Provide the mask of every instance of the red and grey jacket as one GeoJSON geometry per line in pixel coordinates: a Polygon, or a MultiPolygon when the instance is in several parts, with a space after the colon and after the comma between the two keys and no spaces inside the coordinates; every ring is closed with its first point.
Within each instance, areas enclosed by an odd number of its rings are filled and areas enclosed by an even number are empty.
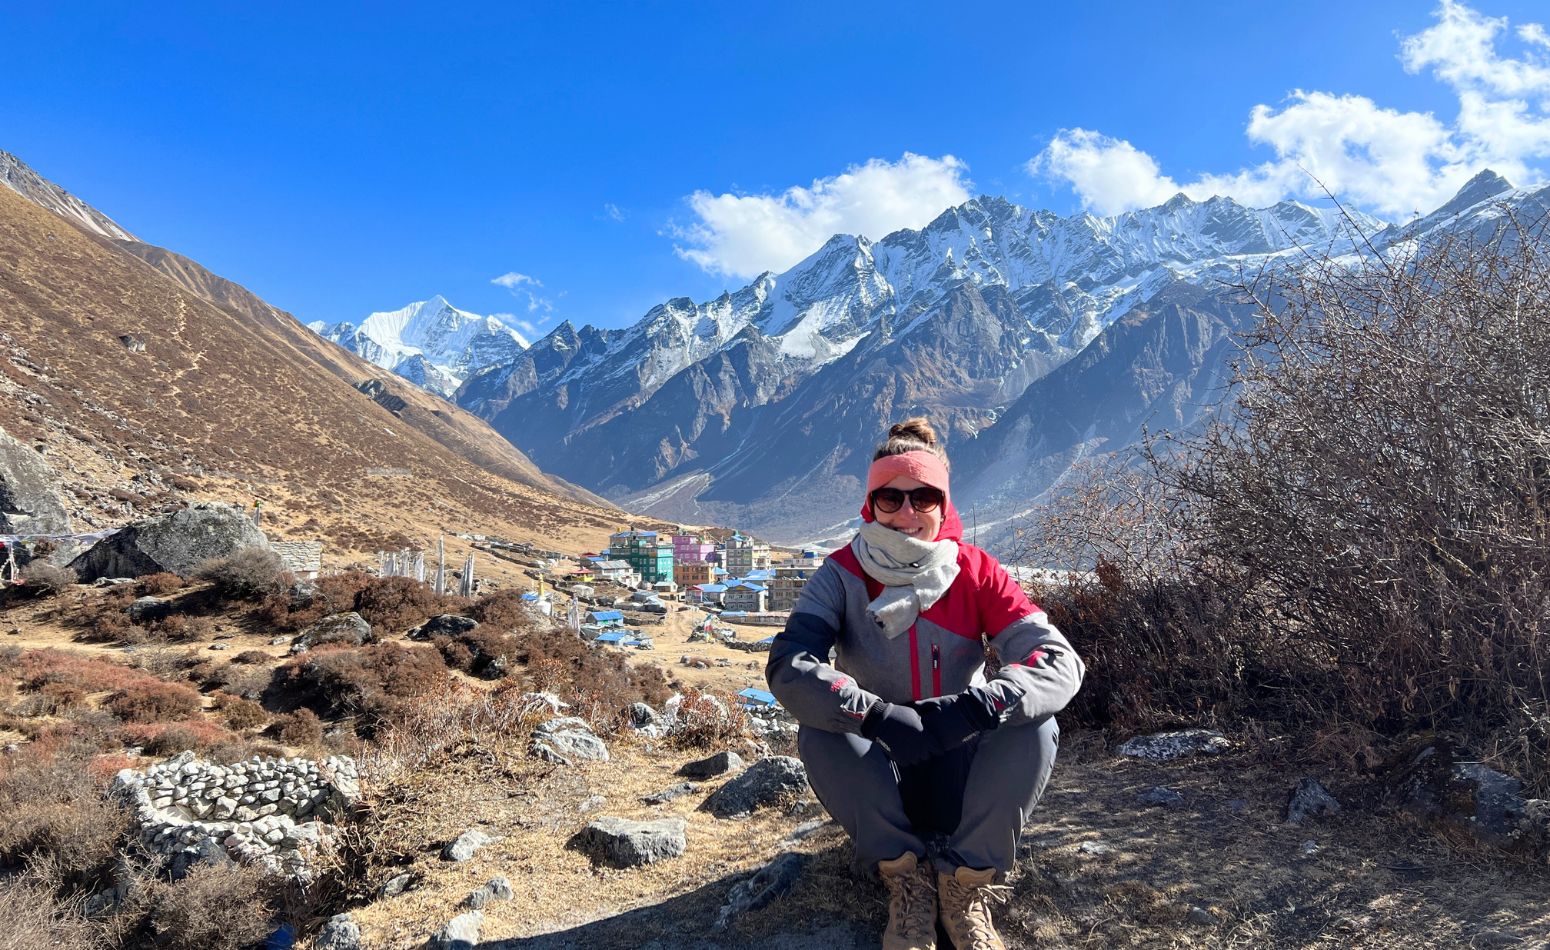
{"type": "Polygon", "coordinates": [[[983,687],[1008,726],[1036,720],[1060,711],[1078,691],[1086,668],[1068,641],[989,553],[959,542],[958,575],[944,596],[921,614],[910,630],[890,639],[867,613],[867,606],[884,588],[865,573],[849,545],[833,554],[805,585],[783,632],[774,639],[765,673],[771,691],[801,724],[835,732],[858,732],[862,718],[879,701],[901,703],[959,692],[971,686],[983,687]],[[1002,664],[987,677],[981,635],[986,633],[1002,664]]]}

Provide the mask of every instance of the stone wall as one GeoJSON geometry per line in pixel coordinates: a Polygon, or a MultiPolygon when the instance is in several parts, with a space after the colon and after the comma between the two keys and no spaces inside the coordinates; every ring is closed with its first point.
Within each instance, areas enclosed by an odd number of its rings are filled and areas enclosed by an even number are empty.
{"type": "Polygon", "coordinates": [[[192,752],[186,752],[142,771],[123,769],[115,778],[111,792],[133,810],[140,842],[147,850],[171,858],[175,872],[191,863],[234,861],[259,864],[271,871],[309,880],[308,861],[331,836],[333,823],[345,816],[359,794],[355,763],[347,757],[330,757],[319,763],[303,759],[252,758],[226,767],[197,759],[192,752]]]}

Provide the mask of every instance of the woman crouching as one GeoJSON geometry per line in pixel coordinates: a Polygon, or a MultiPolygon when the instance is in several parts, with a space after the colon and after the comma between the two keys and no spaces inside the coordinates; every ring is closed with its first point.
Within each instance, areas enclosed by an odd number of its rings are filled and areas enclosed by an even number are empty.
{"type": "Polygon", "coordinates": [[[1053,717],[1078,691],[1085,667],[1071,646],[991,555],[962,541],[962,524],[951,503],[947,459],[926,419],[914,418],[892,426],[870,466],[861,530],[848,546],[835,552],[805,585],[784,630],[774,641],[765,673],[771,690],[799,722],[798,751],[820,801],[854,841],[858,865],[876,867],[891,896],[884,950],[934,949],[938,916],[957,950],[1004,948],[989,911],[1005,888],[997,884],[1013,866],[1020,829],[1045,788],[1054,763],[1059,732],[1053,717]],[[986,639],[1002,663],[994,671],[986,670],[986,639]],[[928,861],[927,840],[935,837],[946,841],[928,861]]]}

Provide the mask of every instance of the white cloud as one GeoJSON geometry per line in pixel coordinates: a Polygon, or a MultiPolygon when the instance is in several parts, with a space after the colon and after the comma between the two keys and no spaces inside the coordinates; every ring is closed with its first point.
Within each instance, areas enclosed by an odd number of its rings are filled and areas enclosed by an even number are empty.
{"type": "Polygon", "coordinates": [[[603,208],[605,215],[610,219],[616,222],[621,222],[625,220],[626,216],[625,212],[616,205],[612,203],[604,203],[603,208]]]}
{"type": "Polygon", "coordinates": [[[1524,24],[1515,33],[1527,48],[1516,58],[1498,52],[1498,40],[1509,24],[1505,18],[1488,18],[1453,0],[1446,0],[1437,8],[1435,25],[1401,41],[1400,62],[1409,73],[1427,70],[1457,96],[1460,110],[1450,126],[1431,114],[1387,109],[1365,96],[1296,90],[1280,109],[1263,104],[1253,107],[1245,133],[1251,142],[1271,147],[1276,158],[1253,167],[1202,175],[1181,184],[1163,173],[1152,157],[1129,142],[1087,129],[1062,130],[1028,165],[1029,172],[1069,183],[1085,207],[1103,215],[1154,205],[1180,190],[1199,200],[1219,193],[1258,207],[1286,198],[1319,198],[1325,188],[1353,204],[1396,218],[1431,209],[1446,201],[1470,176],[1489,166],[1521,186],[1543,178],[1541,161],[1550,156],[1550,68],[1543,51],[1550,51],[1550,37],[1539,23],[1524,24]]]}
{"type": "Polygon", "coordinates": [[[550,297],[536,293],[533,288],[542,288],[544,285],[542,281],[532,276],[512,271],[491,280],[492,284],[504,287],[516,298],[525,302],[526,310],[529,314],[544,314],[544,318],[539,321],[540,325],[552,317],[555,308],[553,301],[550,297]]]}
{"type": "Polygon", "coordinates": [[[491,313],[490,317],[498,320],[508,326],[519,331],[528,342],[536,340],[544,335],[543,325],[548,322],[550,318],[536,321],[521,318],[512,313],[491,313]]]}
{"type": "Polygon", "coordinates": [[[531,276],[512,271],[491,280],[492,284],[498,285],[514,291],[519,287],[525,284],[531,284],[539,287],[543,286],[542,282],[531,276]]]}
{"type": "Polygon", "coordinates": [[[950,206],[962,203],[970,197],[966,165],[951,155],[935,158],[907,153],[897,162],[874,159],[832,177],[815,180],[809,187],[794,186],[779,194],[738,195],[697,191],[686,200],[698,220],[689,226],[674,228],[672,234],[684,243],[675,247],[678,254],[712,273],[747,278],[763,272],[785,270],[816,250],[835,233],[850,233],[876,239],[901,228],[920,227],[950,206]]]}

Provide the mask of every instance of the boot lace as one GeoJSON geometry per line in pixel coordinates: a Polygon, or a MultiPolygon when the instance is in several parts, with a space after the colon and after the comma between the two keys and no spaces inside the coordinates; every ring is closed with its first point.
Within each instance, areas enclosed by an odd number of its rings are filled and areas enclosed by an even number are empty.
{"type": "Polygon", "coordinates": [[[971,947],[999,945],[1000,937],[994,926],[990,907],[991,903],[1005,904],[1009,901],[1012,891],[1011,886],[991,884],[974,886],[965,885],[954,879],[948,877],[948,886],[951,892],[951,903],[964,909],[963,918],[969,929],[967,936],[971,938],[971,947]]]}
{"type": "Polygon", "coordinates": [[[895,918],[901,935],[914,936],[928,933],[935,936],[935,909],[933,905],[936,895],[935,881],[921,869],[909,874],[885,878],[895,905],[895,918]]]}

